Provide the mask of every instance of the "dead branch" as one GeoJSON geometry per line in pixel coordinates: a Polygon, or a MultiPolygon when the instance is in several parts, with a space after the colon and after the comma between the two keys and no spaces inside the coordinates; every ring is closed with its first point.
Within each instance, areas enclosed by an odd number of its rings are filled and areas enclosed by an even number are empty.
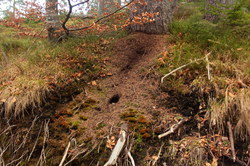
{"type": "Polygon", "coordinates": [[[161,146],[159,151],[157,157],[152,164],[152,166],[154,166],[160,157],[162,149],[164,145],[164,142],[161,146]]]}
{"type": "Polygon", "coordinates": [[[196,60],[193,60],[188,63],[181,66],[173,70],[167,74],[162,77],[161,79],[161,83],[163,83],[164,79],[170,75],[183,68],[191,64],[196,63],[199,61],[204,60],[204,57],[196,60]]]}
{"type": "Polygon", "coordinates": [[[45,145],[49,137],[49,124],[50,120],[49,119],[46,123],[45,121],[44,128],[44,133],[43,144],[42,149],[40,155],[40,156],[36,165],[38,166],[39,165],[46,165],[46,158],[45,149],[45,145]]]}
{"type": "MultiPolygon", "coordinates": [[[[87,151],[87,147],[86,149],[84,149],[72,157],[70,161],[69,161],[65,164],[63,165],[65,166],[69,164],[73,161],[80,155],[86,152],[87,151]]],[[[85,154],[83,154],[85,155],[81,157],[83,158],[85,157],[92,152],[97,146],[99,144],[95,144],[92,149],[85,154]]],[[[81,147],[81,146],[82,145],[78,146],[81,147]]]]}
{"type": "MultiPolygon", "coordinates": [[[[7,166],[12,165],[17,162],[19,161],[19,163],[24,160],[22,160],[24,157],[28,152],[29,151],[25,151],[20,157],[14,160],[7,164],[5,165],[7,166]]],[[[18,165],[17,163],[16,165],[18,165]]]]}
{"type": "Polygon", "coordinates": [[[12,126],[8,126],[4,131],[0,133],[0,136],[4,134],[6,134],[7,131],[11,129],[11,128],[17,126],[15,125],[10,125],[12,126]]]}
{"type": "Polygon", "coordinates": [[[234,144],[233,132],[231,123],[228,121],[227,123],[229,131],[229,135],[231,148],[233,159],[234,163],[236,159],[236,156],[234,144]]]}
{"type": "Polygon", "coordinates": [[[19,146],[14,152],[15,154],[20,148],[24,147],[24,146],[26,143],[29,135],[34,126],[36,121],[37,121],[38,117],[36,116],[32,122],[32,123],[29,129],[24,138],[22,142],[19,146]]]}
{"type": "Polygon", "coordinates": [[[65,164],[63,165],[65,166],[72,162],[74,160],[80,155],[86,152],[87,150],[88,149],[84,149],[72,157],[72,159],[65,164]]]}
{"type": "Polygon", "coordinates": [[[130,151],[128,151],[128,157],[130,158],[132,165],[133,166],[135,166],[135,162],[132,156],[130,151]]]}
{"type": "Polygon", "coordinates": [[[62,159],[59,165],[59,166],[63,166],[63,164],[67,156],[69,149],[71,145],[71,141],[69,141],[67,146],[64,152],[63,158],[62,159]]]}
{"type": "Polygon", "coordinates": [[[116,162],[120,154],[120,153],[122,150],[126,141],[126,133],[128,128],[127,124],[123,124],[121,127],[120,135],[118,140],[113,150],[109,159],[105,164],[104,166],[107,166],[116,164],[116,162]]]}
{"type": "Polygon", "coordinates": [[[39,130],[38,135],[36,139],[35,143],[29,156],[27,162],[29,162],[32,155],[38,142],[39,137],[42,129],[43,123],[42,124],[39,130]]]}
{"type": "Polygon", "coordinates": [[[210,67],[210,63],[208,57],[210,54],[211,56],[211,52],[210,52],[206,54],[205,57],[207,65],[206,68],[207,68],[208,76],[208,80],[210,81],[211,80],[211,76],[210,71],[211,70],[210,67]]]}
{"type": "Polygon", "coordinates": [[[170,127],[170,130],[164,133],[159,135],[158,137],[159,139],[173,133],[181,126],[185,123],[191,120],[193,118],[191,117],[187,117],[189,118],[184,118],[178,122],[178,123],[173,125],[173,126],[170,127]]]}
{"type": "Polygon", "coordinates": [[[95,24],[103,20],[104,19],[109,17],[120,11],[128,6],[134,2],[136,0],[132,0],[125,5],[111,13],[96,20],[94,23],[94,24],[91,25],[83,27],[72,29],[68,29],[66,26],[66,24],[71,17],[71,15],[73,7],[89,2],[89,0],[87,0],[78,4],[74,5],[71,4],[70,0],[68,0],[69,8],[68,14],[67,14],[65,19],[62,24],[62,27],[66,32],[67,35],[70,31],[77,31],[87,29],[94,26],[94,25],[95,24]]]}

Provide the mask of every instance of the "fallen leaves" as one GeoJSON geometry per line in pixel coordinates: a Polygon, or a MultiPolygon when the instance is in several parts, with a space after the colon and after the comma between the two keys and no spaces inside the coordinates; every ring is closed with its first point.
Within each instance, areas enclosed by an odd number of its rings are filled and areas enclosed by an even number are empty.
{"type": "Polygon", "coordinates": [[[107,148],[112,149],[114,148],[116,144],[116,140],[115,136],[111,136],[111,138],[108,138],[106,145],[107,148]]]}

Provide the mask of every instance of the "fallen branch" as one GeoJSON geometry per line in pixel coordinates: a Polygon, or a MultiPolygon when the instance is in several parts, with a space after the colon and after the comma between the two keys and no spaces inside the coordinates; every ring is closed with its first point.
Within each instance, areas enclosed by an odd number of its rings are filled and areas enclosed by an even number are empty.
{"type": "Polygon", "coordinates": [[[233,159],[234,163],[236,159],[235,147],[234,146],[233,132],[231,123],[228,121],[227,123],[229,131],[229,135],[231,148],[233,159]]]}
{"type": "Polygon", "coordinates": [[[161,146],[156,159],[154,161],[152,165],[153,166],[154,166],[160,157],[162,149],[164,145],[164,142],[161,146]]]}
{"type": "Polygon", "coordinates": [[[174,124],[174,125],[170,127],[170,130],[162,134],[158,135],[158,137],[159,139],[168,135],[172,134],[173,133],[181,126],[185,123],[191,120],[192,117],[187,117],[189,118],[184,118],[181,120],[176,124],[174,124]]]}
{"type": "Polygon", "coordinates": [[[165,75],[161,78],[161,83],[163,83],[164,79],[175,72],[193,63],[195,63],[199,61],[204,60],[204,57],[196,60],[194,60],[192,61],[177,68],[165,75]]]}
{"type": "Polygon", "coordinates": [[[210,81],[211,80],[211,76],[210,71],[211,70],[210,67],[210,63],[208,57],[211,53],[210,51],[209,53],[208,53],[205,55],[207,66],[206,66],[208,74],[208,80],[210,81]]]}
{"type": "Polygon", "coordinates": [[[69,149],[71,145],[71,141],[70,140],[64,152],[63,158],[62,159],[59,165],[59,166],[63,166],[63,164],[67,156],[69,149]]]}
{"type": "Polygon", "coordinates": [[[119,157],[120,153],[122,150],[126,141],[126,136],[127,128],[128,128],[127,124],[123,124],[121,127],[120,135],[118,140],[113,150],[109,159],[105,164],[104,166],[115,165],[118,157],[119,157]]]}

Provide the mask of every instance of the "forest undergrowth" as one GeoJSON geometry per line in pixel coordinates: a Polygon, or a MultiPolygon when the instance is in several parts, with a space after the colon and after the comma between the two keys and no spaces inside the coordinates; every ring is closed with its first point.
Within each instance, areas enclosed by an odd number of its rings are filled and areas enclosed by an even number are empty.
{"type": "Polygon", "coordinates": [[[11,165],[58,165],[62,163],[66,165],[104,165],[108,160],[123,130],[123,123],[127,125],[126,145],[117,161],[119,165],[130,166],[135,159],[136,165],[249,165],[250,107],[250,47],[249,14],[235,9],[218,21],[213,23],[203,20],[204,10],[198,2],[181,2],[174,13],[174,19],[168,35],[153,35],[138,33],[130,34],[120,29],[115,31],[111,29],[101,33],[92,31],[74,34],[60,43],[53,44],[44,39],[45,33],[39,24],[25,24],[18,28],[13,28],[17,26],[1,20],[0,31],[0,120],[0,166],[11,165]],[[32,32],[28,35],[20,35],[26,33],[30,25],[33,29],[37,38],[32,37],[32,32]]]}

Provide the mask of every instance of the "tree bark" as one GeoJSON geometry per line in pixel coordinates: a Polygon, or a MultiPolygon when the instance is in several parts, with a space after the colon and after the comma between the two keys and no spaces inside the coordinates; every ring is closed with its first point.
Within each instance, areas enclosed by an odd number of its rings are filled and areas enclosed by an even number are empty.
{"type": "Polygon", "coordinates": [[[144,0],[145,3],[143,3],[143,0],[137,0],[137,2],[131,7],[130,12],[130,18],[131,24],[129,28],[132,32],[136,32],[136,31],[154,34],[165,34],[169,32],[169,25],[172,21],[173,10],[176,4],[176,0],[171,0],[173,1],[167,0],[144,0]],[[135,18],[140,18],[144,21],[143,15],[148,14],[146,13],[154,14],[152,13],[156,14],[151,18],[151,22],[138,23],[134,23],[135,18]]]}
{"type": "Polygon", "coordinates": [[[58,0],[46,0],[46,26],[48,33],[48,37],[49,41],[56,42],[57,42],[60,36],[60,33],[58,31],[60,30],[61,26],[59,19],[58,10],[58,0]]]}

